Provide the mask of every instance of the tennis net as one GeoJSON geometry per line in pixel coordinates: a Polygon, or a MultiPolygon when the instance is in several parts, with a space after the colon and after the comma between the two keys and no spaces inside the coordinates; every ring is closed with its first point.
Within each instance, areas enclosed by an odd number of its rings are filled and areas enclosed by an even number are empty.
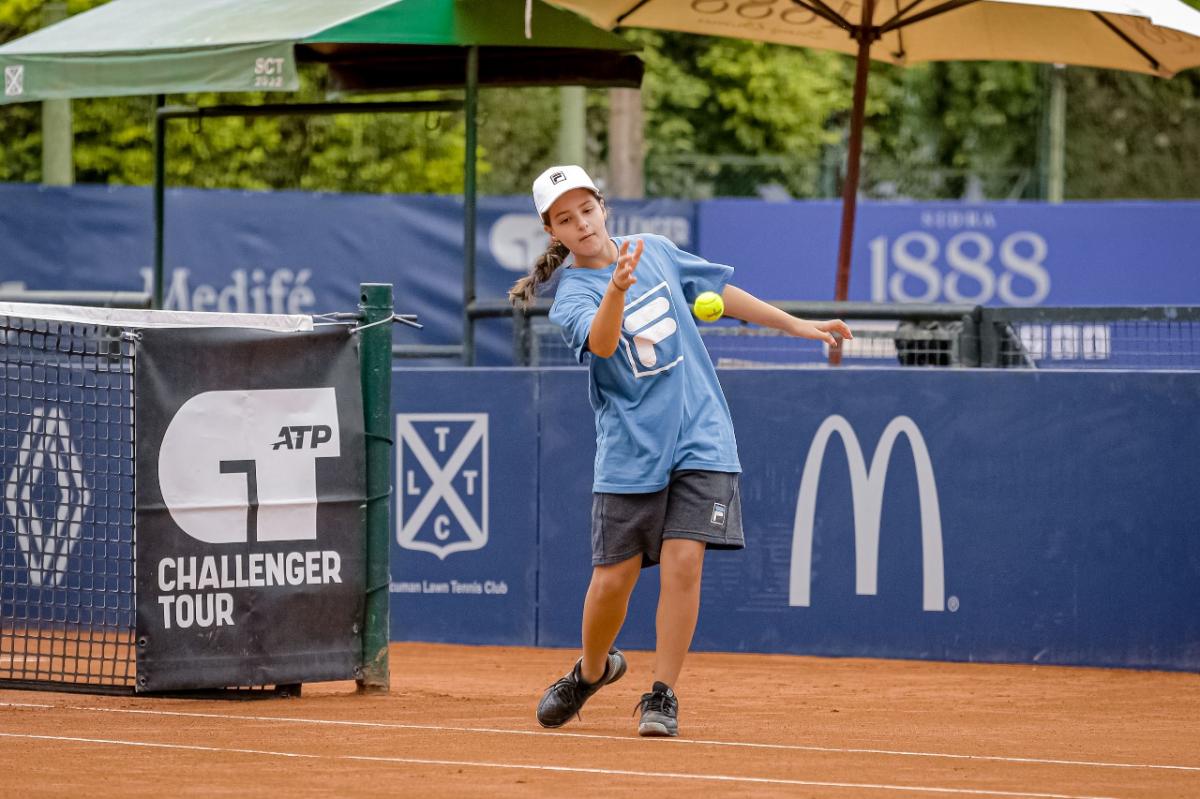
{"type": "Polygon", "coordinates": [[[134,681],[133,506],[133,360],[131,343],[121,329],[103,325],[23,317],[8,313],[0,316],[0,401],[3,410],[0,473],[3,484],[3,524],[0,530],[0,680],[19,683],[52,681],[70,685],[129,688],[134,681]]]}
{"type": "MultiPolygon", "coordinates": [[[[344,628],[311,612],[318,606],[337,619],[363,614],[366,537],[361,522],[364,488],[360,342],[357,312],[315,328],[312,317],[139,311],[0,302],[0,686],[124,693],[295,684],[363,676],[365,616],[344,628]],[[336,459],[339,468],[316,472],[316,459],[336,459]]],[[[387,622],[384,612],[371,618],[373,642],[387,622]]],[[[375,348],[387,364],[387,346],[375,348]]]]}

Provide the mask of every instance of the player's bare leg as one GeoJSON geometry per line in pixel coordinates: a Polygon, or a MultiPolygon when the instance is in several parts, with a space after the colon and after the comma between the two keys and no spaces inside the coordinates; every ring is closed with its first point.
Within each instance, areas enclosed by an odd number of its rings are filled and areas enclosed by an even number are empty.
{"type": "Polygon", "coordinates": [[[581,677],[592,684],[603,676],[609,652],[625,619],[630,596],[639,576],[641,568],[641,554],[618,563],[594,567],[584,604],[582,628],[583,654],[581,677]]]}
{"type": "Polygon", "coordinates": [[[583,655],[568,673],[547,688],[538,704],[536,718],[543,727],[558,728],[579,715],[582,707],[599,689],[620,679],[627,669],[627,661],[617,649],[610,651],[625,617],[630,596],[640,571],[641,559],[639,555],[616,564],[595,567],[586,597],[583,616],[583,655]]]}
{"type": "Polygon", "coordinates": [[[659,566],[661,586],[656,619],[657,644],[654,671],[655,680],[674,687],[678,679],[684,659],[690,647],[699,611],[701,579],[705,547],[703,542],[686,539],[668,539],[663,541],[659,566]]]}

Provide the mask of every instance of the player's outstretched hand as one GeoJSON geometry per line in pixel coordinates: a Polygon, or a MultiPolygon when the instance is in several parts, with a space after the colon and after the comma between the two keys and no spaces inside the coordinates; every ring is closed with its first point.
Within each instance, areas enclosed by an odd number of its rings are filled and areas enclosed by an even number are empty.
{"type": "Polygon", "coordinates": [[[630,240],[624,241],[620,248],[617,264],[611,279],[616,288],[623,292],[627,290],[637,282],[634,272],[644,250],[644,241],[638,239],[633,253],[629,253],[630,240]]]}
{"type": "Polygon", "coordinates": [[[820,340],[832,347],[839,347],[841,339],[853,340],[852,332],[846,323],[839,319],[806,323],[808,329],[801,332],[801,336],[820,340]]]}

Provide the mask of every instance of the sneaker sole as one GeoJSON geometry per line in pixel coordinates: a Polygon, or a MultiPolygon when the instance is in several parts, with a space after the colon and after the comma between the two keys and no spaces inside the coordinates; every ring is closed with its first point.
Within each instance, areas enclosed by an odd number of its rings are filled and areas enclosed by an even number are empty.
{"type": "MultiPolygon", "coordinates": [[[[618,650],[613,649],[609,654],[610,659],[615,655],[618,664],[616,672],[604,683],[600,687],[606,686],[616,682],[627,672],[627,662],[623,654],[618,650]]],[[[535,717],[541,727],[547,729],[557,729],[566,725],[572,719],[569,718],[557,724],[548,724],[535,714],[535,717]]]]}
{"type": "Polygon", "coordinates": [[[669,729],[665,724],[654,722],[644,722],[639,725],[638,733],[641,737],[678,737],[678,731],[669,729]]]}
{"type": "Polygon", "coordinates": [[[610,654],[611,658],[614,654],[619,664],[616,671],[604,685],[610,685],[620,679],[627,672],[627,662],[623,654],[618,650],[613,650],[610,654]]]}

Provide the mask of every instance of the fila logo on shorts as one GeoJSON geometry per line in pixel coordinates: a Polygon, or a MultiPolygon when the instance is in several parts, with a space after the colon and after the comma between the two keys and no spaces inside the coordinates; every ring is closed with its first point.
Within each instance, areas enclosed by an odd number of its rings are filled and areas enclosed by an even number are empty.
{"type": "MultiPolygon", "coordinates": [[[[848,461],[855,532],[856,595],[873,595],[877,593],[879,541],[885,483],[895,442],[900,435],[906,436],[912,453],[919,497],[923,574],[923,610],[942,611],[946,608],[942,529],[935,477],[928,449],[919,428],[909,416],[896,416],[884,429],[868,467],[853,426],[841,415],[830,415],[818,428],[805,461],[797,501],[793,534],[788,605],[808,607],[810,603],[811,566],[817,490],[823,459],[831,437],[836,433],[842,442],[848,461]]],[[[951,611],[956,608],[951,597],[951,611]]]]}
{"type": "Polygon", "coordinates": [[[725,505],[718,503],[714,503],[710,523],[717,526],[724,526],[726,518],[727,509],[725,505]]]}
{"type": "Polygon", "coordinates": [[[170,421],[159,450],[158,469],[162,497],[175,523],[190,537],[213,545],[265,541],[316,540],[317,534],[317,459],[340,457],[340,435],[335,388],[319,388],[201,392],[186,401],[170,421]]]}
{"type": "Polygon", "coordinates": [[[622,330],[622,341],[628,361],[636,377],[641,378],[651,376],[671,369],[683,360],[676,337],[679,328],[674,315],[669,284],[665,280],[626,305],[622,330]]]}

